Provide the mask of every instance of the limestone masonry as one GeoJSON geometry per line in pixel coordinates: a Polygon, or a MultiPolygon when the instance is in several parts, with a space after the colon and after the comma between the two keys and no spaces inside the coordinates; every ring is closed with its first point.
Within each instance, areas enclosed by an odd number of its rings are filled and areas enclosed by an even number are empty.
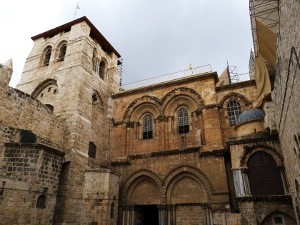
{"type": "Polygon", "coordinates": [[[250,76],[248,80],[233,82],[227,69],[219,78],[218,73],[210,71],[197,73],[191,68],[191,75],[160,83],[130,89],[120,86],[121,74],[119,67],[122,63],[121,56],[89,20],[85,16],[32,37],[34,45],[25,63],[21,79],[16,89],[8,86],[13,70],[11,59],[0,66],[0,225],[197,225],[271,225],[281,224],[290,225],[299,224],[300,185],[299,154],[300,144],[299,125],[299,75],[300,68],[299,57],[300,1],[270,1],[263,10],[260,4],[267,4],[261,0],[250,0],[250,17],[253,29],[254,50],[250,58],[250,76]],[[273,7],[272,21],[278,21],[275,25],[266,24],[268,20],[254,17],[258,12],[262,15],[273,7]],[[269,54],[265,49],[272,50],[275,45],[276,55],[269,54]],[[265,36],[274,37],[275,42],[270,38],[263,42],[265,36]]]}

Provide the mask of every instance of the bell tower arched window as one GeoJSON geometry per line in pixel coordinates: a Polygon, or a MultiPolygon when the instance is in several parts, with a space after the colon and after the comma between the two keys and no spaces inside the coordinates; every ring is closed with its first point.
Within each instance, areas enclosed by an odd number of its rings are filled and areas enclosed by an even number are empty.
{"type": "Polygon", "coordinates": [[[229,122],[230,126],[235,126],[237,123],[238,118],[242,112],[240,103],[236,100],[233,100],[229,101],[227,105],[228,117],[229,122]]]}
{"type": "Polygon", "coordinates": [[[251,194],[255,196],[270,195],[284,195],[284,189],[282,180],[280,172],[275,161],[272,156],[262,151],[258,151],[253,154],[249,159],[247,164],[248,166],[248,177],[250,186],[251,194]]]}
{"type": "Polygon", "coordinates": [[[179,134],[189,133],[189,121],[188,112],[186,108],[180,108],[178,112],[178,130],[179,134]]]}
{"type": "Polygon", "coordinates": [[[66,43],[65,43],[61,45],[59,49],[59,52],[58,61],[64,61],[66,53],[67,47],[66,43]]]}
{"type": "Polygon", "coordinates": [[[99,75],[102,80],[106,79],[105,78],[106,63],[103,61],[101,61],[99,67],[99,75]]]}
{"type": "Polygon", "coordinates": [[[152,116],[148,114],[149,115],[146,115],[143,119],[143,139],[152,139],[153,137],[153,127],[152,125],[153,121],[152,116]]]}
{"type": "Polygon", "coordinates": [[[41,65],[45,66],[48,66],[50,61],[51,56],[52,48],[53,47],[49,46],[45,49],[44,53],[43,64],[41,65]]]}

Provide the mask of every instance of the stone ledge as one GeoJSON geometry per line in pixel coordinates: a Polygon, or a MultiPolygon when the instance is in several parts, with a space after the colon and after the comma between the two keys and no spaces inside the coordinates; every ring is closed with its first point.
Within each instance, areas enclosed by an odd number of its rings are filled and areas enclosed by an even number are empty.
{"type": "Polygon", "coordinates": [[[228,141],[226,142],[228,146],[242,144],[254,143],[273,140],[278,140],[278,135],[270,135],[268,131],[265,131],[263,132],[252,134],[247,135],[238,137],[232,137],[228,138],[228,141]]]}
{"type": "Polygon", "coordinates": [[[290,194],[286,194],[288,195],[276,195],[258,196],[253,196],[237,197],[233,197],[233,200],[237,202],[258,202],[275,201],[282,201],[288,203],[292,203],[292,199],[290,194]]]}
{"type": "Polygon", "coordinates": [[[62,155],[62,156],[66,154],[66,153],[48,146],[42,144],[36,143],[14,143],[8,142],[10,143],[4,143],[4,146],[11,147],[15,147],[20,148],[24,147],[29,148],[31,147],[35,148],[49,150],[47,151],[53,152],[57,154],[62,155]]]}

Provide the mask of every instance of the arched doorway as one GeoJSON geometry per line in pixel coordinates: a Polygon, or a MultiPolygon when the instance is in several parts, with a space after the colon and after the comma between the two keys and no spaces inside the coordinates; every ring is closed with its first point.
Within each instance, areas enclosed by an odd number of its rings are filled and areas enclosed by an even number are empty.
{"type": "Polygon", "coordinates": [[[122,199],[123,200],[122,207],[122,225],[128,224],[139,225],[159,225],[160,210],[159,207],[161,203],[160,190],[161,185],[159,180],[152,172],[141,171],[129,179],[127,183],[124,187],[122,199]]]}

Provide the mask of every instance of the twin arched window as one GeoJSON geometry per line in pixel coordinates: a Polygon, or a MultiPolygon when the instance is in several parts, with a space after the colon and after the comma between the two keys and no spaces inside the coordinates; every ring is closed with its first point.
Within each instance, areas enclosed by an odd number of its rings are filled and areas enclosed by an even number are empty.
{"type": "MultiPolygon", "coordinates": [[[[49,46],[44,50],[43,57],[43,61],[42,66],[48,66],[50,62],[52,50],[52,48],[53,47],[49,46]]],[[[57,57],[58,58],[57,61],[64,61],[66,53],[67,48],[67,44],[65,43],[64,43],[59,47],[59,51],[57,57]]]]}
{"type": "Polygon", "coordinates": [[[188,112],[186,108],[180,108],[178,112],[178,133],[180,134],[189,133],[189,119],[188,112]]]}
{"type": "Polygon", "coordinates": [[[142,124],[143,130],[143,139],[152,139],[153,137],[153,128],[152,123],[153,125],[153,119],[151,115],[147,114],[148,115],[144,116],[143,121],[143,126],[142,124]]]}
{"type": "MultiPolygon", "coordinates": [[[[189,125],[189,119],[188,110],[185,108],[180,108],[178,111],[178,133],[181,134],[189,133],[190,130],[189,125]]],[[[148,114],[144,116],[142,120],[142,125],[143,139],[152,139],[153,137],[153,119],[152,115],[148,114]]]]}
{"type": "Polygon", "coordinates": [[[235,126],[237,124],[238,118],[242,112],[240,103],[236,100],[230,100],[227,105],[228,117],[229,122],[230,126],[235,126]]]}

